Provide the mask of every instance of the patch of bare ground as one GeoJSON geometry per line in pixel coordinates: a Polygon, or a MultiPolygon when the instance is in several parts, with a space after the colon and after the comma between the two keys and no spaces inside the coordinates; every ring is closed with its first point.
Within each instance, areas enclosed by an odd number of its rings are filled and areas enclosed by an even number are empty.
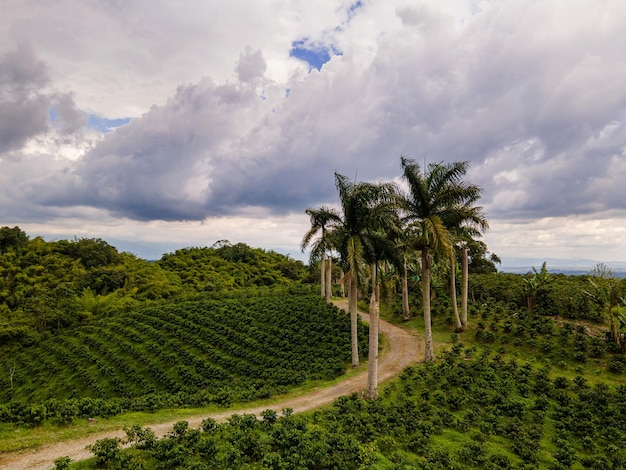
{"type": "MultiPolygon", "coordinates": [[[[97,440],[109,437],[125,438],[127,434],[122,430],[93,434],[86,438],[60,442],[21,452],[0,454],[0,469],[48,469],[54,467],[54,460],[63,456],[69,456],[74,462],[92,457],[92,453],[86,448],[97,440]]],[[[379,358],[378,373],[380,383],[397,375],[405,368],[423,358],[424,345],[422,339],[381,319],[380,330],[386,341],[387,346],[379,358]]],[[[238,414],[258,414],[267,409],[272,409],[280,413],[284,408],[291,408],[295,412],[305,412],[329,404],[341,396],[365,390],[368,371],[364,368],[363,372],[345,379],[331,386],[300,396],[283,400],[272,405],[236,410],[238,414]]],[[[162,436],[171,430],[176,421],[187,420],[191,427],[199,427],[204,418],[210,417],[222,422],[236,412],[231,410],[187,419],[182,415],[175,421],[148,425],[158,436],[162,436]]],[[[340,308],[347,310],[347,300],[334,302],[340,308]]],[[[365,313],[359,312],[365,322],[369,322],[369,316],[365,313]]]]}

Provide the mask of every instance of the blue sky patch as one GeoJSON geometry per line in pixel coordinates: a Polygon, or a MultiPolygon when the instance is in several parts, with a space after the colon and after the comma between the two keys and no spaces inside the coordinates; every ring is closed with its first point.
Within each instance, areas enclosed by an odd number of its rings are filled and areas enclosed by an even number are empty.
{"type": "Polygon", "coordinates": [[[364,6],[363,2],[360,0],[358,0],[348,8],[348,17],[350,21],[354,15],[355,15],[356,11],[364,6]]]}
{"type": "MultiPolygon", "coordinates": [[[[109,119],[99,116],[91,114],[88,120],[88,128],[94,130],[104,133],[107,133],[118,127],[128,123],[132,118],[123,118],[109,119]]],[[[53,127],[57,127],[59,124],[59,116],[57,111],[53,106],[48,112],[49,120],[53,127]]]]}
{"type": "Polygon", "coordinates": [[[292,48],[289,55],[291,56],[304,61],[309,65],[311,69],[315,68],[319,71],[325,63],[329,61],[332,55],[339,55],[339,52],[333,48],[325,46],[309,44],[307,38],[292,42],[292,48]]]}
{"type": "Polygon", "coordinates": [[[104,133],[111,132],[113,129],[128,123],[130,120],[130,118],[125,118],[107,119],[99,116],[93,115],[89,115],[88,128],[94,130],[104,133]]]}

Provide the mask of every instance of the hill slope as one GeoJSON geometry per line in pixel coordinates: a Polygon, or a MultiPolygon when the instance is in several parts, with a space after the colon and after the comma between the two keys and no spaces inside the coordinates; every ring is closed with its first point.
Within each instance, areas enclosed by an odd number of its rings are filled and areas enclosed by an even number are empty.
{"type": "MultiPolygon", "coordinates": [[[[0,361],[1,370],[15,369],[14,375],[0,377],[0,421],[36,423],[50,417],[69,421],[75,416],[106,416],[129,410],[142,410],[185,405],[205,406],[211,403],[225,404],[267,397],[308,380],[333,378],[343,373],[350,360],[350,321],[336,307],[326,304],[319,296],[294,296],[192,301],[142,309],[108,318],[50,338],[0,361]]],[[[366,328],[361,324],[361,350],[365,352],[366,328]]]]}

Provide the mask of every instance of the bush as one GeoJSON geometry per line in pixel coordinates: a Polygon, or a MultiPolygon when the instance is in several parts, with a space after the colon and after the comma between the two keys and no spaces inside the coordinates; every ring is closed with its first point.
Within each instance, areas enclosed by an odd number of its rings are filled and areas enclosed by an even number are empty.
{"type": "Polygon", "coordinates": [[[119,460],[121,450],[120,445],[121,440],[118,438],[106,438],[99,440],[89,448],[96,457],[96,464],[100,466],[107,466],[119,460]]]}
{"type": "Polygon", "coordinates": [[[70,468],[70,464],[72,461],[69,457],[65,456],[58,458],[54,460],[54,470],[66,470],[70,468]]]}

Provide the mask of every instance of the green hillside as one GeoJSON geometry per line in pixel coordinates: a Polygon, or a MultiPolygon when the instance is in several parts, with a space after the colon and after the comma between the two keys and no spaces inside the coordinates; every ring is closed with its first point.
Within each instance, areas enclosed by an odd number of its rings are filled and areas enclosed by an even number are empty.
{"type": "Polygon", "coordinates": [[[277,415],[267,410],[263,422],[250,415],[234,416],[226,423],[219,425],[208,419],[200,430],[189,429],[184,422],[178,423],[167,437],[156,440],[148,429],[134,428],[128,431],[130,441],[137,444],[133,450],[119,453],[118,443],[113,440],[99,441],[93,448],[102,469],[104,465],[143,465],[139,468],[278,469],[312,468],[373,469],[621,469],[626,468],[626,450],[621,444],[626,437],[626,389],[601,383],[592,384],[580,374],[570,380],[549,366],[536,367],[522,360],[507,357],[503,352],[456,345],[439,362],[407,368],[398,380],[384,387],[381,398],[374,401],[363,400],[355,395],[340,398],[329,408],[307,415],[277,415]]]}
{"type": "Polygon", "coordinates": [[[231,244],[225,240],[210,248],[187,248],[165,255],[157,262],[148,262],[129,253],[120,253],[104,240],[87,238],[47,242],[39,237],[32,239],[18,227],[1,227],[0,232],[0,353],[9,348],[33,344],[51,335],[123,312],[130,312],[148,305],[183,301],[209,295],[218,298],[235,295],[243,289],[253,296],[277,289],[302,293],[311,292],[313,282],[308,268],[301,262],[280,254],[239,243],[231,244]]]}
{"type": "MultiPolygon", "coordinates": [[[[552,275],[543,267],[525,275],[494,273],[492,269],[470,270],[468,324],[463,330],[455,326],[447,263],[433,264],[430,295],[435,361],[407,368],[401,376],[380,387],[379,397],[369,402],[355,395],[341,398],[331,406],[302,415],[265,411],[263,420],[235,415],[222,425],[208,419],[198,431],[181,422],[162,440],[128,421],[128,441],[137,445],[123,452],[117,439],[94,442],[95,461],[73,464],[73,468],[238,468],[508,469],[626,469],[626,359],[625,279],[617,279],[602,267],[585,276],[552,275]]],[[[319,294],[319,265],[306,266],[283,255],[223,241],[210,248],[186,248],[167,255],[157,262],[148,262],[118,251],[100,239],[49,242],[29,238],[20,230],[0,228],[0,419],[2,436],[29,435],[40,430],[81,429],[75,418],[119,415],[125,412],[241,403],[283,393],[307,381],[330,379],[342,374],[350,364],[350,316],[325,303],[319,294]]],[[[392,264],[381,269],[381,315],[422,338],[425,332],[419,265],[414,262],[408,281],[411,318],[404,321],[401,277],[392,264]]],[[[358,290],[364,310],[371,291],[367,268],[358,290]]],[[[367,351],[367,328],[360,323],[360,352],[367,351]]],[[[335,280],[343,272],[335,260],[331,272],[335,280]]],[[[63,469],[68,461],[61,459],[56,466],[63,469]]],[[[487,252],[478,250],[476,260],[487,252]]]]}
{"type": "MultiPolygon", "coordinates": [[[[213,403],[224,405],[268,397],[309,380],[330,379],[343,374],[350,360],[350,323],[347,315],[318,297],[292,295],[258,298],[190,301],[146,308],[106,318],[49,338],[15,353],[6,355],[0,361],[0,370],[14,370],[12,377],[5,374],[0,378],[0,421],[35,424],[47,418],[70,420],[76,416],[106,416],[130,410],[146,410],[177,406],[206,406],[213,403]]],[[[362,351],[366,350],[367,328],[361,325],[362,351]]]]}
{"type": "MultiPolygon", "coordinates": [[[[604,322],[549,316],[538,312],[530,313],[516,303],[523,300],[522,290],[506,301],[481,299],[476,283],[475,300],[470,306],[472,323],[464,333],[453,333],[448,299],[440,295],[434,303],[436,338],[440,348],[435,362],[410,366],[395,380],[382,386],[379,398],[371,402],[354,395],[339,398],[332,406],[302,415],[291,415],[287,409],[283,416],[267,410],[261,422],[251,415],[234,415],[224,424],[207,419],[200,430],[189,429],[184,421],[177,424],[166,437],[156,440],[149,429],[128,428],[129,442],[136,443],[132,450],[121,452],[117,441],[98,441],[93,449],[97,462],[81,464],[75,468],[102,468],[106,465],[139,465],[143,468],[276,469],[316,468],[375,469],[618,469],[626,468],[626,381],[624,356],[615,349],[604,322]]],[[[557,277],[549,290],[542,291],[542,305],[549,306],[561,280],[563,288],[587,280],[557,277]]],[[[496,295],[497,274],[490,279],[481,278],[484,290],[496,295]]],[[[421,319],[415,318],[403,325],[421,334],[421,319]]],[[[399,322],[398,314],[386,312],[387,320],[399,322]]]]}

